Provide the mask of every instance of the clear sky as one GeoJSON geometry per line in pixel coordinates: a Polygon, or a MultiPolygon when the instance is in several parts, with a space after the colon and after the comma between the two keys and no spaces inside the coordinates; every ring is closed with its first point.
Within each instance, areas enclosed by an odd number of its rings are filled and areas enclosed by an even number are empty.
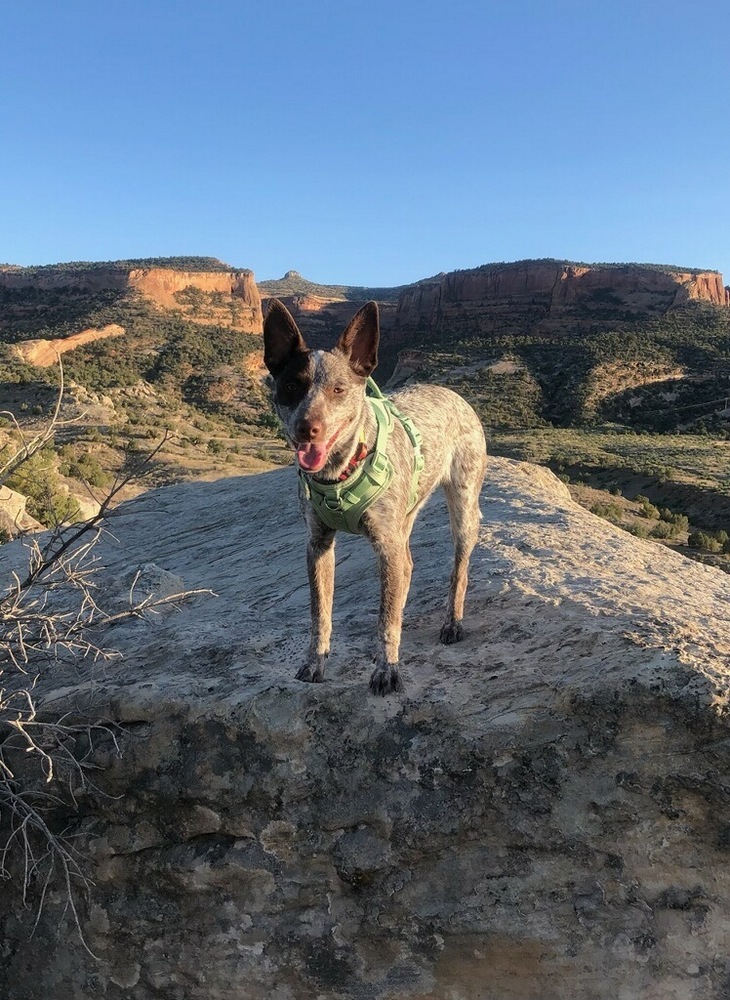
{"type": "Polygon", "coordinates": [[[6,0],[0,6],[0,261],[23,264],[187,254],[212,255],[271,279],[292,268],[319,282],[390,285],[492,261],[544,256],[589,261],[641,261],[720,269],[730,284],[730,6],[723,0],[443,0],[257,0],[6,0]]]}

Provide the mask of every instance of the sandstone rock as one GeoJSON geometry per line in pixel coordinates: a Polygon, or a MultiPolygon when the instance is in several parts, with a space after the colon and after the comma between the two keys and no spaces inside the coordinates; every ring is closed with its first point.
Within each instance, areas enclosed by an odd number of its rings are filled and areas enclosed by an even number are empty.
{"type": "Polygon", "coordinates": [[[172,308],[179,306],[174,293],[193,287],[207,293],[221,292],[237,300],[244,310],[244,314],[239,324],[240,328],[253,333],[262,333],[263,322],[259,292],[252,271],[248,270],[226,272],[222,271],[203,272],[199,271],[181,271],[164,268],[132,269],[129,274],[129,286],[161,306],[172,308]]]}
{"type": "Polygon", "coordinates": [[[260,297],[253,272],[249,270],[197,270],[189,271],[166,267],[129,267],[121,262],[107,266],[78,267],[72,270],[64,266],[27,269],[0,269],[0,286],[15,289],[33,286],[43,290],[78,289],[88,292],[111,290],[120,292],[135,291],[163,308],[180,308],[174,293],[193,287],[205,293],[222,293],[236,302],[239,308],[237,328],[249,333],[261,333],[263,326],[260,297]]]}
{"type": "Polygon", "coordinates": [[[4,485],[0,485],[0,529],[9,537],[13,537],[22,532],[26,532],[42,530],[44,526],[28,513],[26,507],[28,498],[24,495],[11,489],[4,485]]]}
{"type": "Polygon", "coordinates": [[[2,882],[0,993],[8,1000],[122,1000],[239,1000],[252,998],[344,1000],[586,1000],[704,1000],[725,995],[728,981],[727,932],[730,910],[727,693],[730,650],[730,577],[624,533],[575,506],[557,478],[537,467],[492,458],[482,501],[484,523],[472,566],[464,642],[452,647],[437,645],[452,549],[444,504],[434,499],[413,534],[414,575],[403,637],[404,695],[379,700],[366,692],[379,598],[372,551],[361,538],[338,540],[335,643],[326,683],[308,686],[292,679],[307,641],[308,596],[292,469],[256,477],[154,490],[119,508],[102,552],[107,588],[148,560],[189,587],[211,587],[219,596],[196,601],[154,623],[130,622],[109,636],[125,657],[100,666],[57,665],[38,682],[45,716],[86,713],[116,723],[116,741],[101,734],[91,754],[95,785],[77,793],[79,813],[61,809],[52,822],[87,843],[93,888],[81,921],[96,962],[80,947],[59,889],[49,896],[32,939],[33,912],[20,907],[11,883],[2,882]]]}
{"type": "Polygon", "coordinates": [[[37,339],[25,341],[14,346],[17,353],[23,360],[40,367],[47,367],[58,363],[58,356],[76,348],[103,339],[121,336],[125,333],[125,329],[117,324],[109,324],[101,328],[89,328],[67,337],[47,340],[43,339],[37,339]]]}
{"type": "Polygon", "coordinates": [[[405,288],[400,296],[390,339],[397,343],[438,330],[442,333],[452,330],[463,336],[476,334],[545,333],[568,329],[578,324],[599,326],[603,322],[613,323],[627,316],[657,315],[693,299],[724,307],[730,301],[719,272],[686,272],[635,265],[576,265],[547,260],[488,265],[473,269],[447,273],[405,288]]]}

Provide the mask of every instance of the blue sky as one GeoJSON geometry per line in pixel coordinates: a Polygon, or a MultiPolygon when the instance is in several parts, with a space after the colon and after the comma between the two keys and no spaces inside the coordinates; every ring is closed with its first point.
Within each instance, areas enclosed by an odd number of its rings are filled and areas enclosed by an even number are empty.
{"type": "Polygon", "coordinates": [[[209,0],[206,4],[175,0],[25,0],[3,4],[0,38],[0,261],[24,264],[184,254],[214,255],[270,279],[293,267],[315,281],[389,285],[491,261],[547,256],[588,261],[644,261],[720,269],[730,284],[730,17],[722,0],[690,5],[669,0],[370,0],[366,2],[209,0]]]}

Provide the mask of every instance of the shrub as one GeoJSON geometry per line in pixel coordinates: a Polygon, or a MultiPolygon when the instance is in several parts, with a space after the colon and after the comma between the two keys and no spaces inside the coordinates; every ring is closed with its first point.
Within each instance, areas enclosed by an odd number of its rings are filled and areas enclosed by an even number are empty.
{"type": "Polygon", "coordinates": [[[688,546],[692,548],[701,549],[710,552],[718,552],[723,548],[723,544],[707,532],[699,531],[691,532],[688,538],[688,546]]]}
{"type": "Polygon", "coordinates": [[[638,514],[643,517],[650,519],[659,519],[660,515],[659,509],[646,498],[642,498],[640,502],[640,507],[638,514]]]}
{"type": "Polygon", "coordinates": [[[641,538],[648,538],[650,533],[650,529],[648,525],[641,522],[635,522],[628,530],[635,536],[641,538]]]}
{"type": "Polygon", "coordinates": [[[590,508],[591,513],[613,522],[617,522],[621,520],[623,512],[620,506],[616,504],[604,503],[600,502],[592,505],[590,508]]]}

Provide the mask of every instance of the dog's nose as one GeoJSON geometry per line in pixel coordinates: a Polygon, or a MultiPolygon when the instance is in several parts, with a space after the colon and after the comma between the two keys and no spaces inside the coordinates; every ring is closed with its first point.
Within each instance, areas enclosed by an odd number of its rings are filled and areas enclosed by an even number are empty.
{"type": "Polygon", "coordinates": [[[322,431],[322,425],[318,421],[310,420],[303,420],[298,422],[297,427],[297,440],[301,442],[308,441],[316,441],[321,437],[322,431]]]}

